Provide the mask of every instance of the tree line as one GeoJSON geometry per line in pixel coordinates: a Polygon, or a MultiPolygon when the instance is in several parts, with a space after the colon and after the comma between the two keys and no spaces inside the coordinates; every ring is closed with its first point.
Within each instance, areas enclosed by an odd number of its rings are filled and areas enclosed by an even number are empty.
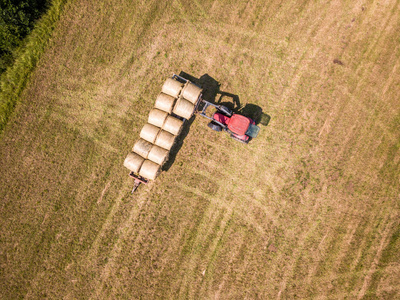
{"type": "Polygon", "coordinates": [[[0,74],[4,72],[8,66],[10,66],[13,62],[17,51],[23,44],[24,39],[32,30],[35,22],[47,8],[47,0],[0,0],[0,74]]]}

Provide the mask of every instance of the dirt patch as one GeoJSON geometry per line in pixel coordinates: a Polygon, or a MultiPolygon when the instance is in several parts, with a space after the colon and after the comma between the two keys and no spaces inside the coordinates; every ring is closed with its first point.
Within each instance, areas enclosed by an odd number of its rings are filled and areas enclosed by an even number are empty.
{"type": "Polygon", "coordinates": [[[344,63],[338,59],[334,59],[333,62],[335,64],[342,66],[344,65],[344,63]]]}

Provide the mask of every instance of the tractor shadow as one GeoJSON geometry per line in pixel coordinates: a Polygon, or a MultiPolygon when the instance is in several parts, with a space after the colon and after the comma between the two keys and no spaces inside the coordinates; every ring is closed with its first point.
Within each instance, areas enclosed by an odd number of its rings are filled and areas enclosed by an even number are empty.
{"type": "Polygon", "coordinates": [[[238,113],[239,113],[254,120],[256,124],[256,125],[260,124],[264,126],[268,126],[269,123],[271,118],[268,114],[264,113],[263,114],[262,108],[257,105],[253,104],[246,104],[243,108],[239,109],[238,113]]]}
{"type": "Polygon", "coordinates": [[[220,89],[221,84],[216,80],[207,74],[202,75],[199,79],[185,72],[181,71],[179,75],[183,77],[188,79],[203,88],[203,99],[207,101],[225,106],[232,110],[235,113],[241,114],[254,120],[257,125],[260,124],[266,127],[269,123],[271,118],[268,114],[264,113],[261,107],[257,105],[253,104],[245,104],[245,106],[242,106],[238,95],[227,92],[220,89]]]}

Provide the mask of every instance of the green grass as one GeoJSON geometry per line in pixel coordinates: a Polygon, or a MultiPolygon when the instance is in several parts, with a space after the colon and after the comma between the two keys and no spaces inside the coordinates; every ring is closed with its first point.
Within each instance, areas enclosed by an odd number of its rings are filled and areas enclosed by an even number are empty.
{"type": "Polygon", "coordinates": [[[24,48],[20,50],[12,66],[8,67],[6,71],[2,75],[0,81],[0,134],[2,133],[15,107],[18,102],[23,91],[31,75],[50,41],[54,28],[59,20],[67,0],[53,0],[48,10],[35,25],[35,27],[24,43],[24,48]]]}

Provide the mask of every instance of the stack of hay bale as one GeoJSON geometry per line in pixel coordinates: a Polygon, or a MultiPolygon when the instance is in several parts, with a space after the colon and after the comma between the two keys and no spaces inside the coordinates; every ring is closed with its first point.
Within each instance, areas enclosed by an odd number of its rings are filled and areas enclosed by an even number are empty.
{"type": "Polygon", "coordinates": [[[156,99],[155,106],[150,112],[148,119],[148,123],[144,125],[140,133],[140,138],[134,145],[131,153],[129,153],[124,162],[124,166],[132,172],[150,180],[154,180],[160,172],[161,167],[165,162],[177,136],[180,134],[183,126],[183,120],[179,118],[188,119],[193,115],[196,104],[201,94],[201,88],[188,81],[184,84],[173,77],[167,79],[162,88],[161,92],[156,99]]]}

